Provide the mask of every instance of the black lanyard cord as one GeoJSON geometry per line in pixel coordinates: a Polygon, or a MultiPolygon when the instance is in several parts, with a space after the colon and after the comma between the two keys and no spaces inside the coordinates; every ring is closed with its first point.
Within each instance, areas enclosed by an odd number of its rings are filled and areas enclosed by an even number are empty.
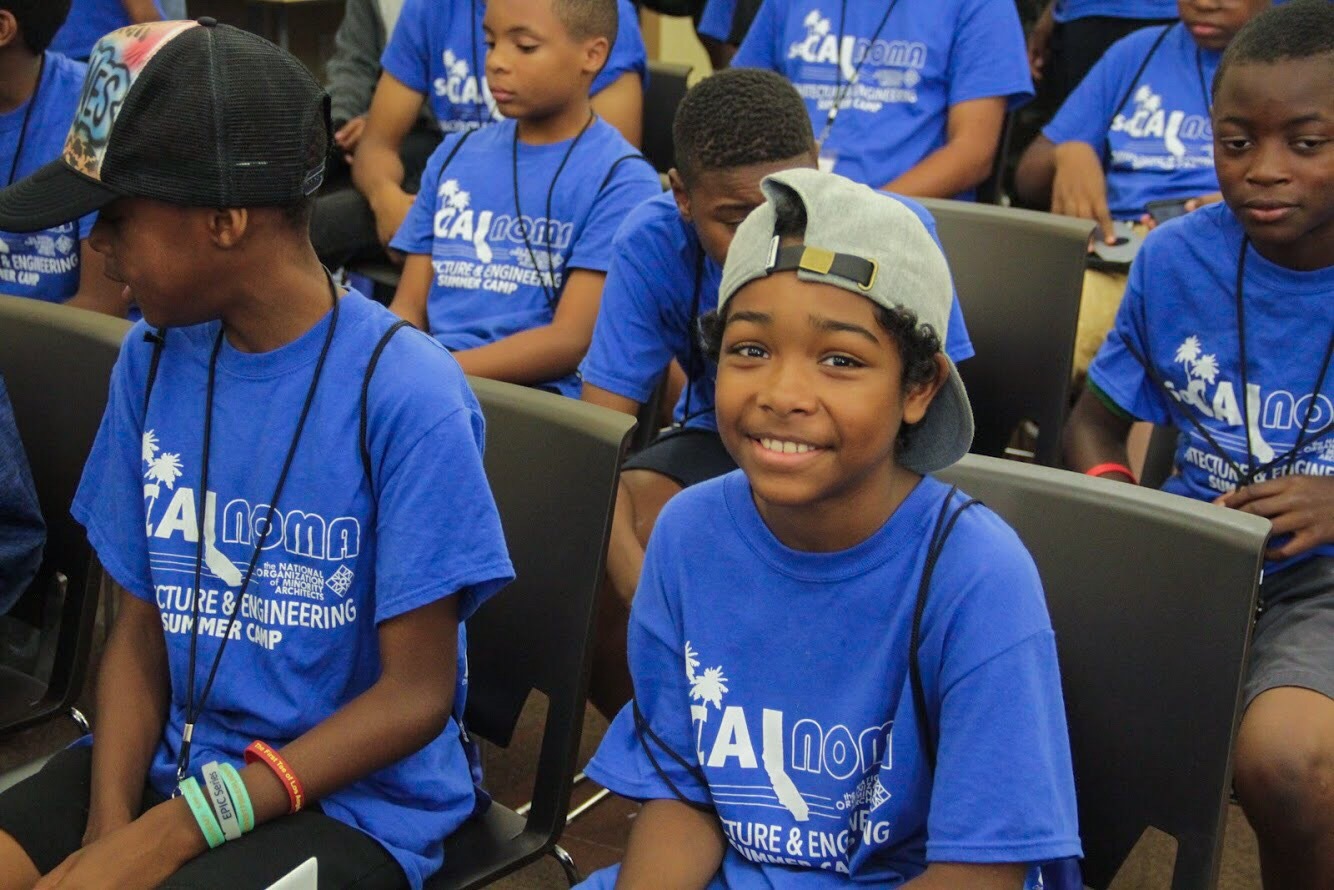
{"type": "Polygon", "coordinates": [[[520,199],[520,190],[518,168],[518,125],[515,126],[512,143],[512,166],[516,223],[522,235],[524,244],[550,309],[554,311],[560,291],[554,284],[554,257],[552,229],[555,228],[551,219],[553,195],[560,177],[577,146],[596,119],[596,114],[590,110],[589,117],[566,151],[549,185],[545,206],[545,251],[548,265],[547,274],[552,283],[550,287],[543,279],[529,235],[528,227],[523,221],[520,199]]]}
{"type": "Polygon", "coordinates": [[[200,491],[198,495],[196,534],[197,538],[188,669],[187,697],[182,742],[177,764],[177,780],[183,780],[187,773],[194,726],[205,706],[244,597],[273,524],[273,518],[299,444],[334,336],[339,314],[339,303],[336,286],[330,274],[328,281],[332,303],[331,318],[306,397],[273,494],[269,501],[264,527],[260,531],[248,566],[237,593],[217,650],[197,702],[195,696],[195,681],[198,635],[200,589],[205,546],[204,517],[207,500],[213,405],[217,364],[225,332],[221,324],[210,357],[206,395],[202,450],[200,491]]]}
{"type": "Polygon", "coordinates": [[[853,73],[845,85],[842,79],[842,47],[845,37],[845,25],[847,6],[847,0],[842,0],[835,65],[835,95],[825,123],[817,140],[817,146],[823,147],[831,132],[838,115],[841,103],[858,81],[861,69],[866,59],[874,50],[875,43],[879,39],[888,20],[899,0],[892,0],[888,5],[867,47],[866,51],[854,66],[853,73]]]}
{"type": "Polygon", "coordinates": [[[29,99],[23,115],[19,136],[9,170],[6,187],[14,183],[15,177],[25,144],[33,108],[37,105],[44,76],[46,54],[44,53],[40,56],[38,72],[33,91],[29,99]]]}

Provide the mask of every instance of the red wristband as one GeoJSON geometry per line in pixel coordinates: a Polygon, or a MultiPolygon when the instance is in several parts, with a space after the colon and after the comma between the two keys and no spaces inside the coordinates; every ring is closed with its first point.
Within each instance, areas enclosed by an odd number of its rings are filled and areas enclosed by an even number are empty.
{"type": "Polygon", "coordinates": [[[244,759],[247,764],[262,763],[273,771],[286,790],[289,800],[289,814],[293,814],[301,810],[304,804],[304,790],[300,781],[285,761],[272,747],[257,739],[244,750],[244,759]]]}
{"type": "Polygon", "coordinates": [[[1138,484],[1138,480],[1133,472],[1129,467],[1119,463],[1113,462],[1106,462],[1097,465],[1085,471],[1086,475],[1100,477],[1113,472],[1119,473],[1124,475],[1130,479],[1132,483],[1138,484]]]}

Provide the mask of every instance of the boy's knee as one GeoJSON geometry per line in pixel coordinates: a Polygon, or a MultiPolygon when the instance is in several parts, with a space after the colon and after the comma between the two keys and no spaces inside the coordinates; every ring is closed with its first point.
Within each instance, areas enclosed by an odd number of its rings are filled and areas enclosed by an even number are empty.
{"type": "Polygon", "coordinates": [[[1236,750],[1234,769],[1234,783],[1243,807],[1252,818],[1260,817],[1261,822],[1281,822],[1306,830],[1334,823],[1334,715],[1334,703],[1321,697],[1325,707],[1308,710],[1291,695],[1275,698],[1274,693],[1299,692],[1311,697],[1318,694],[1303,690],[1271,690],[1254,703],[1244,719],[1236,750]]]}

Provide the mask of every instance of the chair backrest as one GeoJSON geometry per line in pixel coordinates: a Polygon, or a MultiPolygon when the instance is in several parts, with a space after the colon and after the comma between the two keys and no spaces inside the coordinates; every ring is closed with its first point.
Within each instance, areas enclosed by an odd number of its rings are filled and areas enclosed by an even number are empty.
{"type": "Polygon", "coordinates": [[[1232,743],[1238,722],[1241,688],[1269,521],[1174,495],[1044,467],[971,455],[936,476],[981,500],[1013,526],[1033,556],[1040,573],[1056,635],[1072,749],[1084,852],[1084,878],[1091,887],[1104,888],[1149,825],[1173,835],[1179,841],[1172,890],[1215,887],[1229,791],[1232,743]]]}
{"type": "Polygon", "coordinates": [[[693,68],[687,65],[655,61],[649,61],[649,79],[644,101],[642,153],[658,172],[664,174],[674,166],[674,148],[672,130],[675,113],[688,88],[687,79],[693,68]]]}
{"type": "Polygon", "coordinates": [[[604,575],[604,560],[622,455],[635,422],[628,415],[525,387],[474,378],[469,380],[482,406],[487,425],[484,462],[516,573],[516,580],[468,620],[469,688],[465,718],[469,731],[504,747],[509,743],[526,700],[534,688],[547,696],[548,703],[528,827],[547,826],[553,841],[563,827],[582,727],[591,660],[591,639],[596,600],[604,575]]]}
{"type": "Polygon", "coordinates": [[[65,577],[65,596],[50,679],[41,702],[28,702],[18,712],[0,702],[0,729],[14,729],[71,705],[83,683],[101,574],[81,526],[70,516],[70,507],[105,408],[110,374],[129,324],[123,320],[32,299],[0,296],[0,372],[5,379],[47,527],[47,538],[39,574],[15,610],[42,609],[40,598],[49,597],[65,577]]]}
{"type": "Polygon", "coordinates": [[[972,452],[1001,457],[1016,428],[1026,419],[1036,423],[1039,431],[1035,460],[1050,467],[1059,464],[1061,427],[1066,414],[1074,341],[1091,222],[1039,212],[945,200],[923,199],[921,203],[933,213],[976,354],[959,367],[972,403],[977,428],[972,452]]]}

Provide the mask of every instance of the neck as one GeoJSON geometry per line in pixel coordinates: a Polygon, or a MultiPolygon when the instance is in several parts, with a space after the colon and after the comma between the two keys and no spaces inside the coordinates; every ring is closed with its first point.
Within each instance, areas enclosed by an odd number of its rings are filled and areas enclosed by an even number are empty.
{"type": "Polygon", "coordinates": [[[806,552],[835,552],[851,548],[867,540],[883,526],[920,480],[920,476],[891,464],[887,472],[875,474],[875,478],[864,481],[859,491],[799,506],[784,506],[767,504],[756,498],[756,507],[765,523],[780,542],[794,550],[806,552]]]}
{"type": "Polygon", "coordinates": [[[41,54],[34,54],[24,49],[12,48],[6,52],[0,52],[0,113],[10,113],[31,99],[36,87],[42,58],[41,54]]]}
{"type": "Polygon", "coordinates": [[[1274,264],[1296,271],[1315,271],[1334,265],[1334,219],[1290,242],[1282,244],[1265,243],[1252,239],[1251,243],[1257,253],[1274,264]]]}
{"type": "Polygon", "coordinates": [[[564,108],[547,116],[517,119],[517,132],[519,140],[526,144],[540,145],[557,143],[577,137],[589,122],[592,115],[591,103],[585,98],[580,101],[573,102],[564,108]]]}
{"type": "Polygon", "coordinates": [[[329,279],[312,250],[307,249],[299,262],[281,261],[255,267],[264,270],[249,281],[244,280],[221,318],[228,342],[239,351],[250,353],[268,352],[295,341],[316,325],[332,307],[329,279]]]}

